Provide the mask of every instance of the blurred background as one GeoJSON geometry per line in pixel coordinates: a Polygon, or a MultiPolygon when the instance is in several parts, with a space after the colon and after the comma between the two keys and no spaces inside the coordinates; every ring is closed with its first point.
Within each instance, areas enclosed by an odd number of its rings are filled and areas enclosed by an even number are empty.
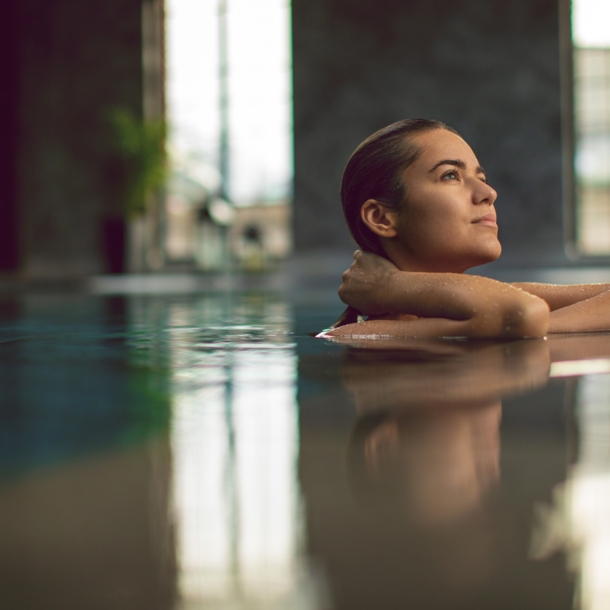
{"type": "Polygon", "coordinates": [[[273,270],[291,255],[322,270],[347,261],[353,247],[341,215],[337,191],[342,169],[353,148],[372,131],[398,119],[418,116],[441,119],[458,129],[479,156],[500,196],[498,203],[504,254],[494,267],[521,268],[533,260],[542,267],[605,266],[610,259],[610,33],[605,0],[420,1],[305,0],[111,0],[102,4],[88,0],[8,0],[1,38],[1,125],[0,270],[18,280],[77,280],[101,274],[182,273],[273,270]]]}

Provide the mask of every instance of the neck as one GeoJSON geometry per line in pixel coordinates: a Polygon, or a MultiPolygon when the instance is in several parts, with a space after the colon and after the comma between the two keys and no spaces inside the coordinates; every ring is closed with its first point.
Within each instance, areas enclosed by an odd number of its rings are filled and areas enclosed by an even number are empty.
{"type": "Polygon", "coordinates": [[[393,247],[395,244],[387,244],[385,248],[389,259],[400,271],[431,273],[457,273],[461,274],[474,265],[467,264],[463,261],[431,260],[422,260],[416,257],[411,253],[406,251],[402,248],[393,247]]]}

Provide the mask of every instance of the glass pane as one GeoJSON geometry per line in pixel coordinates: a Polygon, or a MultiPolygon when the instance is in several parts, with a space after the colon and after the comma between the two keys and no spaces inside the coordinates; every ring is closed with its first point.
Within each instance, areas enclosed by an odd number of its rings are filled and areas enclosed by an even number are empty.
{"type": "Polygon", "coordinates": [[[574,67],[575,156],[577,247],[584,254],[595,255],[610,255],[610,29],[606,26],[610,18],[610,4],[605,0],[574,0],[572,8],[574,67]]]}
{"type": "Polygon", "coordinates": [[[231,260],[240,262],[247,268],[261,268],[267,260],[283,258],[290,249],[290,204],[292,189],[292,111],[290,25],[291,14],[289,0],[167,0],[167,90],[170,150],[172,173],[167,187],[166,216],[166,253],[169,261],[193,264],[203,270],[220,269],[231,260]]]}

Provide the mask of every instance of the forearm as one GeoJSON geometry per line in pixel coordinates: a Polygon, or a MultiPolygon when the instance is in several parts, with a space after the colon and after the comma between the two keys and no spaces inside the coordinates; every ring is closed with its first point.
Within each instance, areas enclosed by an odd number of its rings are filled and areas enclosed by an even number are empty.
{"type": "Polygon", "coordinates": [[[562,308],[557,309],[551,312],[549,323],[549,333],[564,333],[589,332],[610,330],[610,292],[607,291],[587,299],[562,308]]]}
{"type": "Polygon", "coordinates": [[[387,314],[409,314],[420,317],[433,318],[446,318],[454,320],[467,320],[471,318],[478,307],[476,293],[489,291],[490,282],[482,278],[474,278],[451,273],[440,274],[409,272],[396,272],[387,282],[377,287],[376,292],[376,304],[379,310],[387,314]]]}
{"type": "Polygon", "coordinates": [[[539,283],[523,282],[511,283],[513,287],[519,288],[546,301],[552,312],[559,309],[564,308],[597,296],[610,291],[610,284],[590,284],[562,285],[539,283]]]}
{"type": "Polygon", "coordinates": [[[336,328],[326,334],[326,336],[339,338],[343,337],[351,339],[362,339],[398,337],[444,337],[469,336],[470,326],[469,320],[461,321],[451,320],[440,318],[422,318],[417,320],[407,322],[396,320],[371,320],[354,324],[350,324],[336,328]]]}
{"type": "Polygon", "coordinates": [[[411,314],[419,317],[436,318],[446,318],[454,320],[468,320],[481,313],[493,302],[495,309],[511,310],[523,308],[538,300],[536,296],[512,286],[486,277],[451,273],[424,273],[396,271],[365,291],[360,285],[356,291],[349,291],[349,285],[344,284],[339,291],[340,299],[364,313],[370,315],[382,312],[386,314],[411,314]]]}
{"type": "Polygon", "coordinates": [[[497,315],[497,311],[482,312],[464,320],[430,317],[425,317],[408,321],[385,319],[373,320],[337,327],[325,335],[329,337],[353,339],[372,339],[382,337],[459,337],[508,339],[531,338],[540,338],[546,334],[548,325],[548,308],[541,301],[542,305],[513,315],[497,315]]]}

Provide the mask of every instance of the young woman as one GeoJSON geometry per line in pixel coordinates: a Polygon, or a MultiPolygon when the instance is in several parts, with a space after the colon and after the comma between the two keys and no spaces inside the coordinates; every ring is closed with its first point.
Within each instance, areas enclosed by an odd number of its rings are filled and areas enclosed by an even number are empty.
{"type": "Polygon", "coordinates": [[[496,193],[486,180],[485,173],[469,145],[452,129],[440,122],[421,119],[411,119],[395,123],[371,135],[353,152],[344,172],[341,188],[343,210],[351,233],[361,250],[354,253],[355,262],[344,274],[339,296],[349,307],[333,328],[321,335],[332,337],[363,337],[386,336],[422,337],[459,336],[485,338],[507,338],[542,337],[549,333],[560,333],[610,330],[610,284],[576,285],[569,286],[529,283],[506,283],[464,273],[467,269],[496,260],[501,253],[495,207],[496,193]]]}

